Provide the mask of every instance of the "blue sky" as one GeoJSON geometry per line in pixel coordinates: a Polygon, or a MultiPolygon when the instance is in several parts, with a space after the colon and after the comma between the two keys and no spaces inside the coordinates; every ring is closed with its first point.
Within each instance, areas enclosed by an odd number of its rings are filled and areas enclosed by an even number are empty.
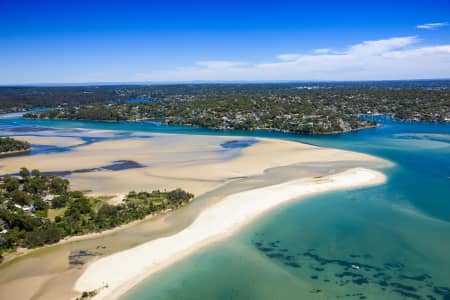
{"type": "Polygon", "coordinates": [[[449,0],[416,1],[294,1],[129,1],[38,1],[0,0],[0,84],[139,81],[244,80],[358,80],[436,78],[450,78],[450,4],[449,0]]]}

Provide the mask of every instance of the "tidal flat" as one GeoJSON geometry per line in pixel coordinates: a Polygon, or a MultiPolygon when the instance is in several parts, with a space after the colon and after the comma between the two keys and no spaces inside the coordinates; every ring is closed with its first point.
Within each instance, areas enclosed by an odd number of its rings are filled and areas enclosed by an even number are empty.
{"type": "Polygon", "coordinates": [[[201,211],[233,193],[304,177],[329,175],[355,166],[388,166],[389,162],[362,154],[330,149],[321,149],[314,146],[280,140],[219,136],[167,135],[155,133],[134,132],[133,136],[106,130],[70,129],[20,131],[21,136],[33,135],[33,143],[66,147],[68,151],[41,153],[33,153],[27,156],[4,158],[0,165],[0,173],[8,173],[21,167],[38,168],[45,172],[62,172],[73,184],[76,189],[90,190],[92,195],[120,195],[132,190],[167,189],[181,187],[198,195],[189,206],[110,233],[36,250],[1,265],[0,279],[1,293],[14,296],[18,299],[26,299],[33,296],[47,300],[58,295],[76,295],[72,286],[90,262],[110,254],[133,247],[158,237],[174,234],[192,223],[201,211]],[[96,254],[83,256],[80,264],[70,264],[69,257],[80,250],[96,254]],[[114,168],[104,167],[131,161],[134,167],[114,168]],[[25,283],[30,287],[25,292],[16,287],[25,283]],[[91,143],[81,143],[90,137],[91,143]],[[58,288],[46,288],[57,284],[58,288]]]}

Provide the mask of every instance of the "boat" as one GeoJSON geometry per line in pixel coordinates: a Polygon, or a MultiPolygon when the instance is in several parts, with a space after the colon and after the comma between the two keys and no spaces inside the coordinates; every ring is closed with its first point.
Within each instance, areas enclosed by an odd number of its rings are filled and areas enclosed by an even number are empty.
{"type": "Polygon", "coordinates": [[[351,265],[351,269],[352,268],[356,270],[359,270],[360,268],[360,266],[356,265],[351,265]]]}

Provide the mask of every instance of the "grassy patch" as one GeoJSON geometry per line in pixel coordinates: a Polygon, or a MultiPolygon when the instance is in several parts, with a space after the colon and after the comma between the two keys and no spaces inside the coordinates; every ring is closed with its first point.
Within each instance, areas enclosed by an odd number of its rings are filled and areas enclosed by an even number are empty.
{"type": "Polygon", "coordinates": [[[54,221],[55,217],[58,216],[62,217],[63,216],[65,211],[66,211],[66,207],[62,208],[52,209],[48,209],[48,218],[52,221],[54,221]]]}

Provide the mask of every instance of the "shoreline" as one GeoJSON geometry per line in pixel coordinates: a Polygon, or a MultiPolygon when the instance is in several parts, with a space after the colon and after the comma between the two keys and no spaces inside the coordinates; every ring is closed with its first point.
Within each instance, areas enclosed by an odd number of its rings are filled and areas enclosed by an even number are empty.
{"type": "Polygon", "coordinates": [[[24,165],[41,170],[58,170],[62,166],[69,169],[94,167],[118,160],[132,159],[148,167],[144,168],[123,170],[119,172],[107,171],[79,174],[69,177],[75,190],[90,190],[91,194],[104,195],[124,194],[132,190],[174,189],[179,187],[189,191],[202,198],[183,209],[153,219],[149,222],[138,222],[128,226],[115,229],[113,233],[96,233],[92,236],[77,236],[68,242],[20,256],[15,259],[0,266],[0,298],[13,296],[18,299],[29,299],[33,296],[43,299],[73,299],[81,294],[73,290],[75,282],[90,265],[102,257],[130,249],[156,239],[173,235],[187,228],[203,211],[220,202],[227,196],[240,192],[299,179],[330,175],[354,167],[383,168],[392,165],[389,161],[363,153],[326,148],[274,138],[256,138],[259,142],[249,147],[224,151],[221,145],[225,142],[249,137],[197,135],[173,133],[150,133],[142,132],[134,133],[124,139],[116,139],[112,130],[80,129],[85,131],[84,135],[107,136],[113,139],[101,141],[75,148],[71,151],[46,155],[25,156],[18,158],[6,158],[0,169],[1,172],[14,171],[24,165]],[[99,245],[106,245],[107,249],[103,256],[92,258],[80,269],[71,267],[67,262],[67,258],[71,251],[82,249],[93,250],[99,245]],[[273,178],[266,171],[277,169],[273,178]],[[17,287],[28,286],[26,291],[17,287]],[[141,137],[151,135],[151,139],[141,137]]]}
{"type": "MultiPolygon", "coordinates": [[[[96,232],[92,232],[84,234],[78,235],[68,236],[62,239],[55,243],[42,246],[35,248],[24,248],[18,247],[16,251],[7,253],[4,255],[3,260],[0,264],[0,268],[6,266],[11,263],[13,263],[18,259],[25,256],[33,253],[47,248],[56,247],[68,243],[103,237],[108,235],[113,234],[131,227],[140,223],[148,221],[161,216],[165,216],[169,214],[175,210],[168,210],[166,211],[162,211],[158,213],[146,215],[144,218],[135,220],[115,227],[96,232]]],[[[180,207],[184,207],[189,204],[195,200],[190,200],[187,204],[180,207]]]]}
{"type": "Polygon", "coordinates": [[[376,185],[385,182],[386,176],[378,171],[362,168],[353,168],[337,174],[316,178],[297,179],[274,185],[229,195],[220,202],[204,210],[193,223],[183,230],[171,236],[160,238],[100,259],[90,264],[75,284],[74,289],[78,292],[97,290],[99,292],[93,299],[117,299],[144,279],[153,274],[171,265],[195,251],[212,243],[223,239],[264,213],[288,201],[323,192],[376,185]],[[225,220],[222,216],[226,216],[225,220]]]}
{"type": "Polygon", "coordinates": [[[33,253],[47,248],[56,247],[67,243],[86,240],[93,238],[103,237],[104,236],[115,233],[119,231],[124,230],[132,226],[149,220],[157,216],[164,215],[171,212],[163,212],[159,214],[151,214],[146,216],[142,219],[135,220],[131,222],[112,228],[97,232],[93,232],[85,234],[79,235],[68,236],[62,239],[57,242],[52,244],[48,244],[40,247],[34,248],[17,248],[15,252],[6,253],[3,260],[0,264],[0,267],[6,267],[8,264],[13,263],[18,259],[25,256],[33,253]]]}
{"type": "MultiPolygon", "coordinates": [[[[289,134],[299,136],[320,136],[335,135],[346,134],[352,132],[360,131],[365,129],[378,128],[382,126],[381,124],[370,125],[358,128],[348,130],[338,131],[332,131],[320,133],[303,133],[295,131],[286,130],[274,128],[255,127],[250,129],[242,130],[232,128],[210,127],[204,127],[196,125],[182,124],[174,123],[172,124],[164,124],[167,126],[182,126],[190,128],[194,128],[203,129],[209,130],[217,132],[223,131],[238,132],[268,132],[289,134]]],[[[122,122],[121,120],[116,122],[122,122]]],[[[147,119],[150,120],[155,120],[153,119],[147,119]]]]}
{"type": "MultiPolygon", "coordinates": [[[[301,136],[310,136],[333,135],[345,134],[347,133],[364,130],[366,129],[377,128],[381,126],[381,124],[370,125],[353,129],[340,131],[332,131],[320,133],[314,133],[310,134],[293,131],[274,128],[262,128],[258,127],[245,130],[241,130],[232,128],[210,127],[205,127],[197,125],[186,124],[178,123],[166,123],[162,122],[160,123],[166,126],[179,126],[189,128],[195,128],[209,130],[214,132],[221,131],[240,132],[238,131],[249,132],[271,132],[284,133],[296,135],[301,136]]],[[[133,119],[121,120],[104,120],[82,119],[68,119],[64,118],[62,119],[40,118],[23,118],[28,120],[61,121],[75,121],[94,122],[117,123],[133,123],[149,121],[159,121],[162,119],[148,118],[133,119]]]]}
{"type": "Polygon", "coordinates": [[[16,150],[4,152],[0,152],[0,157],[4,156],[8,156],[11,155],[11,156],[15,154],[19,154],[27,152],[30,152],[32,150],[31,147],[30,148],[21,150],[16,150]]]}

